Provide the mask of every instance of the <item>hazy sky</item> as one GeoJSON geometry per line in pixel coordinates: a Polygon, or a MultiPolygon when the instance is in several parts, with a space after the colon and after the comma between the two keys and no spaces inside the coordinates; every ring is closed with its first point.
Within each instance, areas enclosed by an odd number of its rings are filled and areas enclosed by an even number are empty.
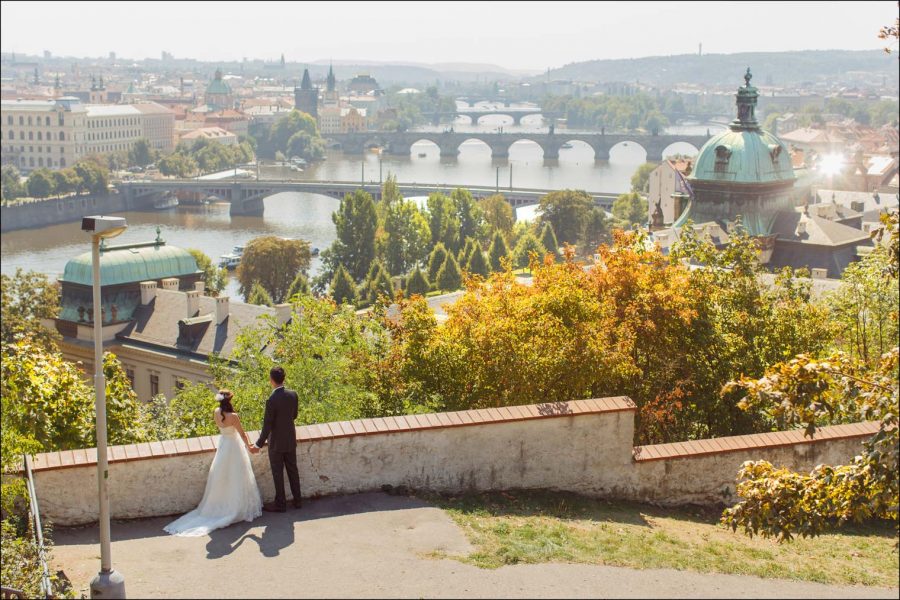
{"type": "Polygon", "coordinates": [[[310,62],[320,59],[355,59],[428,63],[451,62],[490,63],[513,69],[544,69],[582,60],[694,53],[702,41],[704,53],[814,49],[876,49],[884,44],[876,38],[880,26],[893,23],[899,9],[895,0],[872,2],[514,2],[151,2],[3,2],[0,24],[2,51],[38,54],[45,50],[64,56],[105,56],[111,51],[128,58],[159,57],[162,49],[177,56],[215,61],[248,58],[276,59],[283,53],[288,61],[310,62]]]}

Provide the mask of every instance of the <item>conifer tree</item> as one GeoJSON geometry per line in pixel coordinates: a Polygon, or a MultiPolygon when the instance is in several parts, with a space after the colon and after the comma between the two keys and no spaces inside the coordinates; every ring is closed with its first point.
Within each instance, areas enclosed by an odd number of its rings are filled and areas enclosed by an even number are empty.
{"type": "Polygon", "coordinates": [[[337,304],[341,304],[345,303],[354,304],[358,301],[358,297],[355,285],[348,271],[344,268],[343,263],[339,265],[331,284],[331,295],[333,299],[337,304]]]}
{"type": "Polygon", "coordinates": [[[462,276],[457,262],[454,256],[448,253],[446,258],[438,273],[436,282],[438,289],[448,291],[454,291],[460,288],[462,284],[462,276]]]}
{"type": "Polygon", "coordinates": [[[545,248],[537,238],[532,231],[529,231],[520,238],[513,252],[513,257],[514,265],[519,268],[529,267],[531,253],[536,253],[542,259],[546,252],[545,248]]]}
{"type": "Polygon", "coordinates": [[[559,245],[551,223],[548,222],[544,224],[541,234],[540,240],[547,252],[553,254],[555,260],[558,256],[558,251],[559,245]]]}
{"type": "Polygon", "coordinates": [[[509,249],[505,239],[499,231],[495,231],[489,250],[489,264],[492,272],[499,272],[503,270],[501,259],[509,257],[509,249]]]}
{"type": "Polygon", "coordinates": [[[420,269],[417,267],[407,279],[406,284],[406,293],[407,297],[417,294],[424,296],[430,290],[430,285],[427,279],[420,269]]]}
{"type": "Polygon", "coordinates": [[[436,281],[437,274],[440,268],[443,264],[448,253],[443,243],[438,242],[433,249],[429,258],[428,269],[428,280],[432,282],[436,281]]]}
{"type": "Polygon", "coordinates": [[[299,272],[291,284],[286,297],[289,300],[298,294],[304,295],[308,295],[310,291],[308,279],[304,273],[299,272]]]}
{"type": "Polygon", "coordinates": [[[483,252],[480,247],[476,243],[476,246],[471,254],[467,264],[466,265],[466,271],[471,275],[479,275],[483,277],[487,277],[489,269],[483,252]]]}
{"type": "Polygon", "coordinates": [[[257,281],[253,283],[246,301],[250,304],[266,306],[273,306],[274,304],[272,297],[266,289],[257,281]]]}

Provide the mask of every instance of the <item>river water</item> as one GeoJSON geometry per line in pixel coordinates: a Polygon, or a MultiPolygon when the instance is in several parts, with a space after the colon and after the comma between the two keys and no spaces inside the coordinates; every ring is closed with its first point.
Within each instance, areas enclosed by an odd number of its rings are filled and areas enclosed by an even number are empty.
{"type": "MultiPolygon", "coordinates": [[[[559,161],[544,161],[540,147],[531,141],[518,142],[511,147],[508,159],[491,159],[489,146],[475,140],[462,144],[458,158],[440,158],[438,147],[428,142],[414,144],[409,157],[376,154],[348,155],[332,150],[325,161],[311,165],[302,173],[276,168],[262,168],[261,177],[337,180],[361,180],[377,182],[393,172],[400,182],[495,186],[498,178],[501,188],[510,186],[510,171],[513,186],[550,189],[576,188],[596,192],[628,192],[632,173],[645,159],[644,150],[632,144],[614,147],[609,161],[595,161],[590,146],[575,142],[572,148],[561,150],[559,161]]],[[[338,200],[314,194],[287,192],[265,198],[265,210],[262,216],[230,217],[228,204],[180,207],[162,211],[121,213],[128,221],[129,229],[112,243],[119,244],[154,240],[158,225],[167,243],[184,248],[198,248],[217,261],[219,256],[255,237],[268,234],[308,240],[313,247],[325,249],[336,237],[331,215],[338,205],[338,200]]],[[[89,250],[89,241],[76,222],[2,234],[2,273],[11,275],[18,268],[46,273],[54,278],[60,276],[68,259],[89,250]]],[[[476,126],[466,124],[467,118],[462,117],[453,125],[456,131],[484,131],[503,126],[505,131],[544,131],[538,117],[526,118],[521,126],[513,126],[510,118],[487,116],[476,126]]],[[[704,126],[673,128],[672,133],[697,134],[707,131],[704,126]]],[[[534,207],[518,209],[517,218],[534,218],[534,207]]],[[[670,152],[693,152],[691,145],[675,144],[670,152]]],[[[227,292],[237,296],[237,282],[232,277],[227,292]]],[[[311,271],[314,275],[319,269],[319,259],[313,259],[311,271]]]]}

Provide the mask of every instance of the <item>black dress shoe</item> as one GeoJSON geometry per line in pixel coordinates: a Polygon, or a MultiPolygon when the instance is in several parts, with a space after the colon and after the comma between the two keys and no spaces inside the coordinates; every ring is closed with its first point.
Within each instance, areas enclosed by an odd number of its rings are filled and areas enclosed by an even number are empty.
{"type": "Polygon", "coordinates": [[[298,509],[302,508],[302,501],[295,501],[293,504],[294,509],[298,509]]]}
{"type": "Polygon", "coordinates": [[[263,504],[262,510],[266,512],[275,512],[282,513],[286,512],[286,507],[280,507],[274,504],[263,504]]]}

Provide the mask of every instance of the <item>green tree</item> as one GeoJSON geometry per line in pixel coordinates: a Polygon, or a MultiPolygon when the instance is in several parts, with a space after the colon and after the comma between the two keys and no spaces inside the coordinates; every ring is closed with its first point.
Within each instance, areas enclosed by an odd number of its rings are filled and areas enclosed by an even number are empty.
{"type": "Polygon", "coordinates": [[[459,228],[458,239],[463,240],[476,237],[483,221],[483,216],[479,206],[468,189],[460,188],[456,188],[451,194],[450,198],[454,206],[457,219],[459,223],[459,228]]]}
{"type": "Polygon", "coordinates": [[[390,276],[381,261],[376,259],[372,263],[366,278],[363,284],[363,292],[361,295],[365,301],[371,304],[377,302],[380,296],[386,296],[391,299],[394,297],[394,291],[390,276]]]}
{"type": "Polygon", "coordinates": [[[319,137],[317,126],[314,118],[308,114],[297,110],[294,110],[289,113],[279,118],[272,126],[269,135],[269,141],[272,147],[276,150],[287,151],[289,142],[292,137],[299,132],[304,132],[314,139],[319,137]]]}
{"type": "Polygon", "coordinates": [[[21,174],[15,166],[11,165],[3,165],[2,170],[2,200],[12,200],[26,195],[26,188],[21,182],[21,174]]]}
{"type": "Polygon", "coordinates": [[[52,172],[53,186],[55,192],[57,196],[66,195],[75,191],[78,186],[78,176],[74,169],[70,168],[68,169],[63,169],[52,172]]]}
{"type": "Polygon", "coordinates": [[[293,157],[298,156],[306,160],[311,161],[321,160],[325,155],[325,147],[321,138],[306,131],[296,131],[289,139],[285,147],[285,151],[288,156],[293,157]]]}
{"type": "Polygon", "coordinates": [[[547,252],[553,254],[555,260],[558,258],[558,254],[559,244],[552,226],[550,223],[545,223],[541,231],[541,236],[540,241],[547,252]]]}
{"type": "Polygon", "coordinates": [[[455,258],[452,254],[448,253],[443,264],[437,273],[436,284],[438,289],[446,291],[453,291],[459,289],[462,284],[462,275],[460,271],[459,266],[455,258]]]}
{"type": "Polygon", "coordinates": [[[58,283],[50,281],[46,274],[31,271],[27,271],[17,268],[14,276],[0,275],[0,286],[2,293],[0,328],[2,332],[2,343],[7,344],[12,343],[20,337],[29,337],[37,345],[47,348],[53,348],[59,336],[41,324],[41,319],[52,319],[58,316],[60,291],[58,283]]]}
{"type": "Polygon", "coordinates": [[[594,207],[589,214],[583,234],[584,245],[586,253],[592,253],[602,243],[609,241],[610,233],[607,216],[605,212],[599,207],[594,207]]]}
{"type": "Polygon", "coordinates": [[[581,237],[591,210],[594,206],[593,200],[586,192],[566,189],[552,192],[540,198],[538,210],[541,222],[551,224],[560,243],[575,244],[581,237]]]}
{"type": "Polygon", "coordinates": [[[51,195],[54,191],[54,180],[51,172],[47,169],[41,168],[31,172],[28,177],[27,182],[27,186],[28,194],[35,198],[45,198],[51,195]]]}
{"type": "Polygon", "coordinates": [[[88,158],[75,164],[74,168],[79,180],[78,192],[87,191],[95,195],[105,195],[108,193],[109,179],[109,171],[107,167],[99,162],[88,158]]]}
{"type": "Polygon", "coordinates": [[[146,138],[139,138],[128,151],[128,164],[136,166],[145,167],[153,163],[158,156],[158,152],[154,149],[146,138]]]}
{"type": "Polygon", "coordinates": [[[767,461],[746,462],[740,470],[737,492],[743,501],[724,512],[723,522],[735,530],[741,528],[746,534],[790,540],[795,535],[814,537],[849,522],[880,518],[898,522],[898,398],[898,348],[894,347],[872,368],[840,352],[819,361],[804,354],[768,369],[762,379],[742,378],[727,387],[747,392],[740,405],[749,410],[762,410],[782,426],[803,426],[810,437],[820,425],[844,421],[879,420],[879,431],[865,442],[863,452],[846,465],[820,465],[808,473],[797,473],[785,468],[777,468],[767,461]]]}
{"type": "Polygon", "coordinates": [[[488,265],[481,247],[476,244],[469,256],[469,258],[465,268],[470,275],[478,275],[482,277],[487,277],[489,273],[488,265]]]}
{"type": "Polygon", "coordinates": [[[618,225],[623,228],[629,228],[633,225],[646,225],[648,212],[647,200],[638,193],[633,192],[619,195],[613,204],[612,212],[617,221],[618,225]]]}
{"type": "Polygon", "coordinates": [[[438,193],[432,193],[427,200],[428,218],[432,245],[437,245],[440,241],[447,250],[454,253],[458,251],[460,240],[460,224],[453,201],[445,195],[438,193]]]}
{"type": "Polygon", "coordinates": [[[246,302],[249,304],[265,306],[274,306],[274,302],[270,294],[258,281],[254,281],[251,286],[249,292],[246,297],[246,302]]]}
{"type": "Polygon", "coordinates": [[[458,264],[463,265],[467,265],[472,253],[477,245],[477,242],[472,238],[470,237],[465,239],[465,243],[457,255],[457,260],[458,264]]]}
{"type": "Polygon", "coordinates": [[[309,243],[304,240],[283,239],[275,236],[262,236],[251,240],[246,246],[236,273],[239,281],[241,293],[246,296],[256,281],[268,292],[275,304],[284,302],[289,288],[298,272],[305,272],[309,267],[311,259],[309,243]]]}
{"type": "Polygon", "coordinates": [[[416,294],[424,296],[430,290],[430,284],[420,269],[417,267],[407,279],[405,291],[407,296],[411,296],[416,294]]]}
{"type": "Polygon", "coordinates": [[[308,279],[304,272],[298,272],[290,286],[287,294],[286,299],[290,300],[298,294],[303,295],[310,295],[310,289],[308,279]]]}
{"type": "Polygon", "coordinates": [[[160,173],[166,176],[173,176],[181,178],[186,178],[192,176],[197,172],[198,166],[196,162],[192,157],[179,152],[175,152],[159,159],[157,163],[160,173]]]}
{"type": "Polygon", "coordinates": [[[344,196],[337,211],[333,212],[332,219],[336,228],[337,237],[331,247],[331,252],[324,259],[326,277],[332,275],[338,264],[343,264],[354,281],[361,281],[365,276],[372,261],[376,255],[376,234],[378,227],[378,221],[376,207],[371,195],[362,190],[358,190],[344,196]]]}
{"type": "Polygon", "coordinates": [[[491,244],[488,251],[490,268],[492,272],[500,272],[504,270],[502,260],[509,257],[510,252],[505,239],[500,231],[495,231],[491,244]]]}
{"type": "Polygon", "coordinates": [[[494,194],[480,201],[480,206],[485,222],[487,222],[490,228],[489,235],[498,230],[506,236],[510,234],[515,221],[515,213],[511,206],[501,194],[494,194]]]}
{"type": "Polygon", "coordinates": [[[649,176],[659,165],[655,163],[647,162],[639,166],[631,178],[631,191],[633,192],[646,194],[649,190],[649,176]]]}
{"type": "Polygon", "coordinates": [[[434,247],[429,257],[428,266],[428,280],[432,282],[436,281],[438,272],[444,263],[448,253],[443,243],[438,242],[434,247]]]}
{"type": "Polygon", "coordinates": [[[194,258],[197,263],[198,269],[203,272],[203,280],[205,285],[205,289],[208,295],[215,296],[224,289],[228,281],[228,274],[226,269],[217,267],[212,261],[202,250],[191,248],[187,250],[194,258]]]}
{"type": "Polygon", "coordinates": [[[542,260],[547,252],[546,249],[534,234],[532,230],[519,239],[513,252],[513,260],[515,266],[521,268],[529,266],[532,254],[536,254],[539,261],[542,260]]]}
{"type": "Polygon", "coordinates": [[[385,210],[384,230],[387,237],[385,252],[385,260],[390,274],[399,275],[406,274],[413,266],[422,262],[427,255],[431,239],[431,235],[428,223],[414,202],[410,200],[405,200],[401,198],[388,201],[385,210]]]}
{"type": "Polygon", "coordinates": [[[341,265],[338,266],[331,284],[331,296],[335,303],[340,304],[348,303],[349,304],[357,304],[358,298],[355,283],[347,270],[341,265]]]}

